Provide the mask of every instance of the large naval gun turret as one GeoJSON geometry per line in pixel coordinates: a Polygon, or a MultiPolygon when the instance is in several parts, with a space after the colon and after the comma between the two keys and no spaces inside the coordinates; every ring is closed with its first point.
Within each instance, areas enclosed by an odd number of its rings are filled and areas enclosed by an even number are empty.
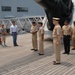
{"type": "Polygon", "coordinates": [[[73,12],[72,14],[73,9],[73,5],[72,0],[35,0],[35,2],[41,5],[44,9],[46,13],[47,18],[50,26],[50,29],[48,30],[53,30],[54,26],[52,20],[53,17],[57,17],[61,19],[60,20],[59,22],[62,27],[63,25],[65,20],[69,20],[67,21],[70,22],[72,18],[72,16],[73,12]]]}

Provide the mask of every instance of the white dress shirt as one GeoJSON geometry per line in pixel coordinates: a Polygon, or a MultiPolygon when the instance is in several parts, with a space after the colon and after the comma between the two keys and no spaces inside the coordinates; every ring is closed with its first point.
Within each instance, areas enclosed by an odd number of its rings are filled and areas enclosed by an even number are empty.
{"type": "Polygon", "coordinates": [[[10,34],[12,34],[12,32],[17,32],[18,34],[18,30],[17,25],[13,26],[15,25],[11,25],[10,28],[10,34]]]}

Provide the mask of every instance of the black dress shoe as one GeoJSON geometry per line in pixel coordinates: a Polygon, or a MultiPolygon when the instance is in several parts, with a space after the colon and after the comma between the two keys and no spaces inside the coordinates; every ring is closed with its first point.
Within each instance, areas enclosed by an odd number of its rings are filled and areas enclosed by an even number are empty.
{"type": "Polygon", "coordinates": [[[30,50],[34,50],[36,49],[32,49],[30,50]]]}
{"type": "Polygon", "coordinates": [[[63,54],[67,54],[65,51],[63,54]]]}
{"type": "Polygon", "coordinates": [[[40,55],[44,55],[45,54],[37,53],[40,55]]]}
{"type": "Polygon", "coordinates": [[[72,48],[72,50],[75,50],[75,48],[72,48]]]}
{"type": "Polygon", "coordinates": [[[15,45],[18,46],[20,45],[15,45]]]}
{"type": "Polygon", "coordinates": [[[70,53],[67,53],[68,56],[70,53]]]}
{"type": "Polygon", "coordinates": [[[19,45],[15,45],[13,46],[17,46],[19,45]]]}
{"type": "Polygon", "coordinates": [[[34,51],[39,51],[36,49],[34,49],[34,51]]]}
{"type": "Polygon", "coordinates": [[[53,65],[58,65],[62,63],[56,63],[56,61],[53,61],[53,65]]]}

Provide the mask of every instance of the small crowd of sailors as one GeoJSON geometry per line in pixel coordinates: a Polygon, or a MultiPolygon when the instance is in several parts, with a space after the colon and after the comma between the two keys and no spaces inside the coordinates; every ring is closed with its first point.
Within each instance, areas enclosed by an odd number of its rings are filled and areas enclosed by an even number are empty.
{"type": "MultiPolygon", "coordinates": [[[[53,18],[53,24],[55,25],[53,31],[53,43],[55,55],[55,61],[53,61],[53,64],[56,65],[61,63],[61,52],[60,54],[61,48],[61,37],[63,39],[64,47],[64,53],[62,54],[66,54],[69,55],[70,53],[70,40],[72,40],[72,50],[75,50],[75,21],[74,21],[72,26],[70,26],[68,21],[66,19],[63,26],[61,27],[59,24],[59,22],[60,18],[53,18]]],[[[30,50],[37,51],[38,51],[39,56],[40,55],[44,55],[44,32],[43,23],[42,22],[38,22],[38,26],[37,27],[35,20],[33,23],[32,21],[31,31],[30,32],[32,35],[32,49],[30,50]],[[39,38],[37,41],[37,32],[38,34],[38,38],[39,38]],[[39,26],[39,30],[38,28],[39,26]]],[[[10,34],[12,35],[13,39],[13,43],[14,47],[17,46],[18,46],[17,41],[18,28],[16,24],[15,25],[15,21],[12,21],[12,25],[10,27],[10,34]]],[[[7,46],[6,43],[6,35],[9,33],[7,33],[5,28],[3,23],[2,25],[1,23],[0,28],[0,45],[4,47],[7,46]]]]}
{"type": "Polygon", "coordinates": [[[70,26],[68,20],[65,20],[64,25],[61,27],[59,24],[59,22],[60,18],[53,18],[53,23],[55,26],[53,30],[53,40],[55,55],[55,61],[52,62],[54,63],[52,64],[57,65],[61,63],[61,55],[60,51],[62,50],[61,47],[61,37],[63,39],[64,49],[63,55],[64,54],[65,54],[69,55],[70,53],[70,40],[72,40],[72,50],[75,50],[75,21],[74,21],[72,26],[70,26]]]}

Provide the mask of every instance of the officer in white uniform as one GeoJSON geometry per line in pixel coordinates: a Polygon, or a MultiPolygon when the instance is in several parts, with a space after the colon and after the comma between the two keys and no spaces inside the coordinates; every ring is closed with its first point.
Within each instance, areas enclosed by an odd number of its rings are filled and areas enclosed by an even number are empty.
{"type": "Polygon", "coordinates": [[[73,22],[74,24],[72,27],[72,50],[75,50],[75,21],[73,22]]]}
{"type": "Polygon", "coordinates": [[[31,31],[30,31],[32,35],[32,47],[34,47],[30,50],[38,51],[37,42],[37,34],[38,28],[36,24],[36,22],[32,22],[31,31]]]}
{"type": "Polygon", "coordinates": [[[44,28],[42,27],[43,23],[42,22],[38,22],[39,30],[39,53],[37,54],[42,55],[44,55],[44,28]]]}
{"type": "Polygon", "coordinates": [[[60,60],[61,60],[60,56],[60,52],[61,48],[60,50],[61,46],[61,42],[60,44],[61,38],[61,26],[59,24],[59,20],[61,19],[57,18],[53,18],[53,23],[55,26],[53,30],[53,41],[55,54],[55,61],[53,61],[54,66],[55,65],[60,64],[60,60]]]}

